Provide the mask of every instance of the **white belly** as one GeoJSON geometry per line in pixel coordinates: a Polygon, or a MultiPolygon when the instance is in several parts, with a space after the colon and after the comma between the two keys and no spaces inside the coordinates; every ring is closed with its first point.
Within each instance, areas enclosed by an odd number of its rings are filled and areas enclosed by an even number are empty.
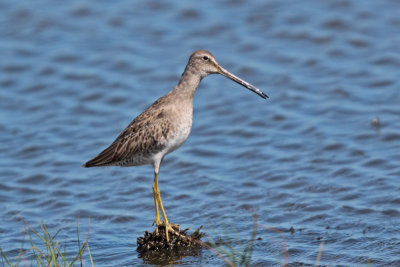
{"type": "Polygon", "coordinates": [[[160,151],[159,152],[152,155],[150,160],[154,167],[156,172],[158,173],[160,164],[165,155],[172,152],[178,148],[185,142],[189,135],[191,130],[191,121],[189,126],[187,124],[185,128],[183,125],[179,127],[175,133],[169,137],[167,142],[165,144],[165,148],[160,151]]]}
{"type": "Polygon", "coordinates": [[[164,152],[164,155],[170,153],[180,147],[187,139],[190,133],[191,129],[191,125],[183,125],[179,127],[178,127],[176,132],[177,133],[170,137],[169,139],[163,152],[164,152]]]}

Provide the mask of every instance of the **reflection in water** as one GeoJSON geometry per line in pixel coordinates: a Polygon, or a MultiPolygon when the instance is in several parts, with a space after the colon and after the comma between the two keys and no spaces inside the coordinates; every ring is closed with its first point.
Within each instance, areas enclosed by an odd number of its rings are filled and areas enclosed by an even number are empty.
{"type": "Polygon", "coordinates": [[[200,246],[195,246],[187,248],[181,248],[169,250],[165,250],[154,252],[151,251],[147,252],[139,253],[139,258],[143,259],[143,263],[163,266],[170,264],[179,264],[181,260],[185,257],[194,257],[192,264],[193,263],[197,263],[201,262],[203,248],[199,245],[200,246]]]}

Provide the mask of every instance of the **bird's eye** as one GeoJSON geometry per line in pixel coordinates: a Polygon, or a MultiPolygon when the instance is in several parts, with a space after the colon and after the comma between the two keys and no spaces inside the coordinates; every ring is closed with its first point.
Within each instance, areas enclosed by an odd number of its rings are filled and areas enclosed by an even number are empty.
{"type": "Polygon", "coordinates": [[[203,60],[207,61],[209,58],[208,56],[203,56],[203,60]]]}

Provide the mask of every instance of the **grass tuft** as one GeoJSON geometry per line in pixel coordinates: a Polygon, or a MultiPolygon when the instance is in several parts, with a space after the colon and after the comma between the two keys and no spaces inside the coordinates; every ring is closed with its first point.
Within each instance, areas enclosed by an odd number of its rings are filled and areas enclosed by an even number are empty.
{"type": "Polygon", "coordinates": [[[40,226],[41,231],[40,232],[33,229],[25,220],[24,222],[28,229],[24,231],[24,237],[26,233],[29,239],[30,247],[29,249],[24,249],[25,237],[20,251],[16,257],[12,259],[0,246],[0,253],[2,266],[18,267],[21,264],[30,261],[31,266],[35,265],[39,267],[52,266],[56,267],[61,266],[67,267],[74,266],[79,262],[80,266],[84,266],[83,256],[87,249],[90,260],[92,266],[94,266],[92,256],[90,252],[88,238],[89,240],[89,232],[84,242],[81,245],[79,238],[79,224],[77,221],[78,249],[78,254],[71,259],[71,257],[67,255],[65,246],[63,253],[60,248],[60,243],[56,238],[62,229],[56,231],[55,235],[50,234],[45,224],[43,222],[40,226]],[[31,253],[34,259],[27,260],[27,255],[31,253]],[[35,237],[37,237],[39,243],[35,243],[35,237]]]}
{"type": "Polygon", "coordinates": [[[258,225],[257,221],[259,217],[255,214],[253,214],[253,229],[250,238],[244,246],[238,236],[236,229],[232,226],[231,229],[234,234],[234,240],[230,235],[228,229],[224,228],[224,233],[226,241],[221,244],[220,242],[215,242],[213,238],[209,236],[208,244],[202,243],[204,247],[211,250],[229,266],[233,267],[242,266],[246,267],[250,266],[258,225]]]}

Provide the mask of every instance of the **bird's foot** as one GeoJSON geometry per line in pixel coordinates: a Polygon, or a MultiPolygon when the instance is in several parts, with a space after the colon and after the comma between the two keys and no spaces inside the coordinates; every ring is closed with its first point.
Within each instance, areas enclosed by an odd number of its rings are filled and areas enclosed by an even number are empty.
{"type": "Polygon", "coordinates": [[[155,218],[152,225],[154,225],[154,224],[158,227],[163,225],[163,223],[159,218],[155,218]]]}
{"type": "Polygon", "coordinates": [[[180,231],[180,226],[177,224],[171,224],[168,222],[164,224],[166,236],[167,241],[169,242],[169,233],[173,233],[171,234],[178,236],[182,238],[185,238],[185,236],[184,236],[179,233],[180,231]]]}
{"type": "Polygon", "coordinates": [[[185,237],[180,234],[179,235],[180,229],[180,228],[179,224],[170,224],[167,220],[167,223],[162,222],[160,219],[161,218],[155,218],[153,222],[153,226],[155,223],[156,227],[156,233],[160,232],[159,231],[159,228],[165,228],[160,231],[165,231],[165,235],[168,242],[169,240],[169,233],[171,233],[178,236],[183,237],[185,237]]]}
{"type": "Polygon", "coordinates": [[[158,228],[161,226],[163,226],[163,222],[160,220],[161,219],[156,217],[153,222],[153,226],[155,223],[156,227],[156,233],[158,233],[158,228]]]}

